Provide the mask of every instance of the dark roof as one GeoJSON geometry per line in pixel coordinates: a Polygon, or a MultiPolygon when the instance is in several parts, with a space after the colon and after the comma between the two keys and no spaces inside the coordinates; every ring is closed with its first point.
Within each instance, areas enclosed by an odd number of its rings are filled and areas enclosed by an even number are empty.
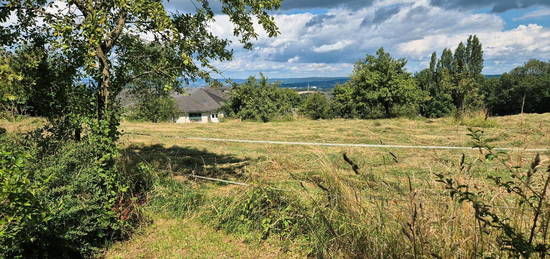
{"type": "Polygon", "coordinates": [[[180,111],[188,113],[201,112],[211,112],[219,110],[223,104],[226,99],[226,93],[225,89],[205,88],[200,88],[191,90],[189,96],[185,96],[178,94],[174,94],[173,96],[180,111]]]}

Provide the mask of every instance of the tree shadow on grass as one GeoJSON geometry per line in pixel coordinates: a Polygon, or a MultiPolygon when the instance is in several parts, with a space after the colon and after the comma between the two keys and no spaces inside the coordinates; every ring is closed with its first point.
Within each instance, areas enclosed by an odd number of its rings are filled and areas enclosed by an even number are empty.
{"type": "Polygon", "coordinates": [[[159,144],[146,146],[142,145],[132,145],[122,150],[123,165],[129,168],[135,168],[140,163],[144,163],[152,167],[157,170],[170,172],[174,175],[188,175],[192,174],[211,177],[222,178],[239,178],[243,176],[243,168],[250,164],[251,158],[239,158],[233,155],[212,153],[205,149],[200,150],[192,147],[188,147],[174,146],[167,148],[159,144]]]}

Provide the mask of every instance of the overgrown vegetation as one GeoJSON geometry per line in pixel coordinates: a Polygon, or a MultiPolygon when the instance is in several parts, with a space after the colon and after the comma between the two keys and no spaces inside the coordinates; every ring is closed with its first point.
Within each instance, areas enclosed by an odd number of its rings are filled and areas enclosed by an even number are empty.
{"type": "Polygon", "coordinates": [[[245,84],[235,88],[231,91],[230,96],[223,108],[226,115],[230,117],[239,118],[243,120],[250,120],[266,122],[279,118],[292,118],[293,114],[293,109],[299,105],[300,98],[296,92],[290,89],[280,88],[278,84],[269,83],[266,77],[262,75],[259,80],[253,77],[249,78],[245,84]]]}
{"type": "MultiPolygon", "coordinates": [[[[505,213],[498,212],[486,197],[485,190],[473,187],[466,183],[461,183],[452,178],[448,178],[442,174],[437,174],[438,181],[444,184],[451,197],[461,203],[469,203],[474,210],[475,221],[479,227],[479,239],[490,238],[489,245],[496,246],[502,251],[506,251],[510,256],[528,258],[537,253],[541,259],[550,254],[550,247],[547,241],[550,222],[550,209],[547,196],[550,186],[550,165],[545,168],[541,161],[540,154],[537,154],[527,168],[513,165],[510,157],[502,152],[496,152],[492,146],[488,144],[481,130],[471,129],[469,134],[473,139],[474,147],[479,149],[481,158],[468,165],[462,160],[460,164],[460,171],[464,173],[469,174],[476,163],[484,163],[495,160],[505,167],[500,169],[504,173],[495,175],[488,175],[487,178],[492,181],[495,187],[505,191],[508,195],[505,199],[515,206],[511,209],[521,210],[520,214],[513,218],[509,218],[505,213]]],[[[482,244],[474,249],[473,254],[477,256],[485,256],[490,253],[488,248],[482,244]]]]}
{"type": "Polygon", "coordinates": [[[93,138],[86,138],[79,142],[69,142],[54,146],[40,140],[32,144],[33,139],[13,139],[4,136],[1,141],[2,167],[0,179],[3,187],[1,191],[2,209],[0,215],[0,239],[1,255],[7,257],[93,257],[107,244],[127,236],[133,225],[139,221],[142,215],[135,209],[151,186],[151,175],[136,168],[132,170],[119,170],[115,166],[107,167],[113,160],[101,153],[101,149],[95,147],[93,138]]]}
{"type": "Polygon", "coordinates": [[[530,257],[536,254],[541,258],[550,254],[550,248],[547,244],[547,232],[550,220],[550,208],[547,201],[550,176],[550,165],[544,165],[538,154],[528,166],[515,166],[507,154],[495,151],[486,141],[482,131],[472,129],[470,134],[474,148],[478,148],[481,156],[471,160],[464,155],[449,172],[435,174],[433,181],[444,183],[444,188],[435,188],[436,193],[417,189],[409,174],[404,178],[406,189],[396,190],[394,194],[381,194],[383,189],[394,188],[383,180],[370,175],[367,168],[361,168],[344,153],[344,158],[353,170],[339,169],[327,162],[323,162],[323,172],[317,176],[295,176],[294,180],[301,186],[301,191],[284,190],[272,186],[256,187],[215,207],[216,225],[228,231],[247,235],[258,234],[256,238],[263,239],[270,235],[286,240],[290,239],[314,256],[321,258],[344,257],[348,258],[399,257],[412,257],[417,258],[434,256],[440,258],[458,255],[480,257],[530,257]],[[438,200],[446,191],[454,201],[438,200]],[[476,174],[487,180],[462,176],[476,174]],[[448,177],[457,173],[461,176],[459,180],[448,177]],[[461,203],[470,203],[472,208],[464,207],[461,203]],[[450,226],[446,226],[448,220],[454,221],[450,226]],[[490,170],[494,166],[498,166],[496,171],[490,170]],[[492,183],[496,188],[488,187],[492,183]],[[467,217],[472,212],[474,217],[467,217]]]}
{"type": "MultiPolygon", "coordinates": [[[[214,12],[206,0],[191,13],[170,13],[160,1],[22,1],[2,1],[0,21],[6,22],[10,15],[18,16],[15,23],[0,30],[0,106],[6,113],[0,114],[13,120],[18,116],[27,113],[46,117],[48,123],[23,139],[2,140],[0,150],[0,192],[0,257],[76,258],[97,256],[98,251],[113,241],[127,236],[140,217],[138,207],[152,186],[150,175],[142,171],[142,167],[125,167],[120,165],[120,154],[117,146],[120,135],[119,128],[121,112],[117,98],[123,89],[133,86],[147,95],[141,101],[137,115],[152,120],[162,120],[173,116],[173,102],[166,98],[149,98],[154,93],[165,93],[179,87],[179,80],[210,79],[210,72],[218,72],[212,63],[232,59],[228,40],[216,36],[207,29],[214,18],[214,12]],[[143,35],[150,35],[152,40],[143,40],[143,35]]],[[[247,49],[252,47],[251,41],[259,35],[252,24],[253,18],[271,38],[279,33],[273,19],[266,11],[277,9],[281,4],[279,0],[270,0],[259,2],[222,0],[222,12],[230,17],[235,27],[234,34],[247,49]]]]}

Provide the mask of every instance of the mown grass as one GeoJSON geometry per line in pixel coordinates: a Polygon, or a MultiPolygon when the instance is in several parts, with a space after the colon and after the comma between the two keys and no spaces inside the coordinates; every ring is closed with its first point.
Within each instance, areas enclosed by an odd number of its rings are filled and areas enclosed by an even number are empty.
{"type": "MultiPolygon", "coordinates": [[[[335,257],[365,256],[378,258],[430,256],[453,257],[476,257],[481,245],[488,256],[507,256],[495,244],[495,235],[480,240],[479,230],[472,218],[472,207],[452,201],[434,175],[441,173],[486,192],[487,199],[495,203],[495,210],[526,226],[523,214],[502,208],[516,206],[502,191],[490,185],[487,175],[504,176],[497,161],[487,161],[465,174],[458,171],[464,153],[466,165],[484,159],[478,151],[396,149],[377,149],[337,147],[294,146],[200,141],[185,139],[191,137],[313,142],[418,145],[471,146],[472,140],[467,135],[469,126],[485,129],[487,139],[496,147],[550,148],[550,114],[531,114],[484,119],[476,117],[467,118],[423,119],[294,121],[266,123],[228,121],[218,124],[122,123],[123,136],[120,144],[124,157],[132,163],[142,163],[177,180],[166,182],[152,193],[147,210],[153,222],[128,241],[118,244],[105,255],[109,258],[132,258],[275,257],[304,256],[335,257]],[[236,186],[190,179],[189,173],[248,183],[253,187],[236,186]],[[343,159],[344,153],[359,166],[357,175],[343,159]]],[[[509,152],[510,163],[519,167],[528,166],[535,154],[522,152],[509,152]]],[[[17,125],[0,122],[0,126],[12,131],[29,129],[33,126],[23,122],[17,125]]],[[[550,152],[542,153],[542,166],[547,166],[550,152]]]]}

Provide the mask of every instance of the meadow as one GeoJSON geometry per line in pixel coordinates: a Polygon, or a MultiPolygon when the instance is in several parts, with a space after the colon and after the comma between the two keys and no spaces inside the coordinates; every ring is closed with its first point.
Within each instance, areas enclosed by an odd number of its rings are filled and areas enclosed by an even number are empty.
{"type": "MultiPolygon", "coordinates": [[[[540,152],[537,162],[536,153],[521,151],[527,148],[550,148],[550,114],[530,114],[485,119],[481,117],[429,119],[337,120],[303,120],[263,123],[230,120],[217,124],[187,124],[122,122],[120,166],[148,168],[158,176],[158,184],[142,208],[147,216],[141,228],[127,240],[113,245],[104,255],[108,258],[200,258],[225,257],[264,258],[343,257],[371,258],[404,257],[414,258],[427,257],[502,257],[522,254],[517,245],[506,243],[508,237],[502,226],[507,223],[518,234],[532,243],[547,244],[547,227],[550,216],[548,200],[542,199],[538,212],[527,207],[520,197],[513,196],[493,179],[513,182],[522,172],[530,172],[529,185],[525,185],[524,197],[532,190],[535,197],[543,191],[549,164],[550,152],[540,152]],[[505,154],[484,150],[439,150],[281,145],[190,140],[189,137],[332,143],[403,145],[470,146],[477,145],[518,148],[505,154]],[[244,186],[196,179],[189,175],[196,175],[248,184],[244,186]],[[499,227],[484,220],[497,214],[504,223],[499,227]],[[479,205],[486,206],[491,214],[480,214],[479,205]],[[537,214],[539,224],[531,232],[533,217],[537,214]],[[453,199],[449,194],[453,190],[462,200],[453,199]]],[[[0,123],[8,132],[27,131],[42,122],[33,119],[14,123],[0,123]]],[[[525,253],[542,257],[544,253],[533,250],[525,253]]]]}

